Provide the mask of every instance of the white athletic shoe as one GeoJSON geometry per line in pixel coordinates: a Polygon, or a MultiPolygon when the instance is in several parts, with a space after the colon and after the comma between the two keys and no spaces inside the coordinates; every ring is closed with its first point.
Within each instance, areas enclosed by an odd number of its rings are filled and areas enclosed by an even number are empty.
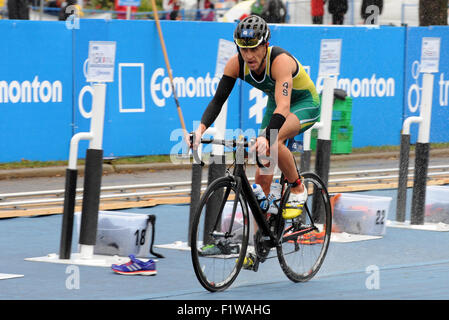
{"type": "Polygon", "coordinates": [[[304,190],[301,194],[290,193],[289,198],[282,212],[283,218],[286,219],[292,219],[300,215],[303,211],[303,207],[306,201],[307,201],[308,193],[306,188],[304,185],[304,190]]]}

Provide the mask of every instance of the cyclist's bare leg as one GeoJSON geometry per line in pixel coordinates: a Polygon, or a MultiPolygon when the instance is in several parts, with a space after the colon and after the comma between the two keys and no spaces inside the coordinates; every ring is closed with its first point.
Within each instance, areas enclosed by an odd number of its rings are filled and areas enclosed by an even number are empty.
{"type": "MultiPolygon", "coordinates": [[[[285,122],[281,129],[280,129],[277,141],[270,149],[277,148],[277,155],[271,151],[269,156],[277,158],[277,164],[287,180],[290,182],[294,182],[299,178],[291,151],[285,146],[285,142],[287,139],[295,137],[298,133],[300,129],[300,123],[298,118],[291,112],[287,117],[285,122]]],[[[261,169],[257,167],[255,178],[255,182],[261,186],[267,196],[269,193],[275,166],[271,163],[265,168],[261,169]]],[[[302,193],[305,187],[301,184],[291,189],[292,193],[302,193]]]]}
{"type": "MultiPolygon", "coordinates": [[[[272,146],[278,148],[277,157],[277,161],[279,168],[289,182],[294,182],[299,178],[294,160],[291,151],[285,146],[285,142],[287,139],[295,137],[298,133],[300,129],[300,123],[298,118],[292,112],[287,117],[285,122],[280,131],[278,137],[278,141],[272,146]]],[[[268,196],[274,173],[274,166],[271,162],[269,166],[262,169],[257,167],[255,178],[255,183],[260,185],[267,196],[268,196]]],[[[298,194],[304,192],[304,187],[302,183],[295,187],[291,188],[291,192],[298,194]]],[[[258,228],[256,223],[254,223],[254,232],[256,232],[258,228]]],[[[272,156],[273,152],[270,153],[272,156]]]]}
{"type": "Polygon", "coordinates": [[[255,183],[260,185],[267,197],[270,191],[270,188],[274,174],[273,171],[275,170],[270,170],[270,168],[265,168],[263,169],[257,168],[255,178],[255,183]]]}
{"type": "MultiPolygon", "coordinates": [[[[274,172],[268,168],[264,168],[264,169],[257,168],[255,178],[255,183],[260,185],[262,188],[266,196],[269,194],[274,172]]],[[[253,227],[254,233],[256,233],[258,229],[258,225],[254,220],[253,227]]]]}
{"type": "MultiPolygon", "coordinates": [[[[277,164],[287,180],[290,182],[294,182],[299,178],[295,163],[291,152],[285,144],[285,140],[295,137],[298,133],[301,127],[299,120],[292,112],[287,117],[279,133],[277,141],[270,149],[277,148],[277,155],[271,151],[269,156],[277,157],[277,164]]],[[[266,195],[269,195],[271,183],[273,179],[274,167],[276,167],[271,162],[268,167],[262,169],[258,168],[256,171],[255,182],[261,186],[266,195]]],[[[305,187],[301,184],[291,189],[292,193],[302,193],[305,187]]]]}
{"type": "MultiPolygon", "coordinates": [[[[278,164],[279,168],[282,172],[287,180],[291,183],[295,181],[299,178],[295,163],[291,152],[285,144],[285,140],[295,137],[298,133],[301,127],[299,120],[292,112],[287,117],[285,122],[281,129],[278,136],[278,164]]],[[[291,193],[301,193],[304,191],[304,187],[302,183],[297,186],[291,188],[291,193]]]]}

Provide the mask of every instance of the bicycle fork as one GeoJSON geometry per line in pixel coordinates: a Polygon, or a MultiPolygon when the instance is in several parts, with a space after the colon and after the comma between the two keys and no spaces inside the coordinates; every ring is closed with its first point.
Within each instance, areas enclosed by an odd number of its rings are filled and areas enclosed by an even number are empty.
{"type": "MultiPolygon", "coordinates": [[[[212,232],[210,235],[215,238],[225,238],[225,239],[235,236],[232,232],[234,223],[235,216],[238,204],[241,187],[241,183],[239,183],[240,178],[235,177],[237,181],[234,182],[236,186],[236,192],[235,190],[236,195],[233,201],[233,205],[231,217],[229,226],[227,231],[215,231],[219,229],[219,224],[221,220],[221,214],[217,216],[217,218],[212,232]]],[[[221,201],[218,212],[222,213],[229,196],[232,189],[231,187],[228,187],[225,192],[221,201]]]]}

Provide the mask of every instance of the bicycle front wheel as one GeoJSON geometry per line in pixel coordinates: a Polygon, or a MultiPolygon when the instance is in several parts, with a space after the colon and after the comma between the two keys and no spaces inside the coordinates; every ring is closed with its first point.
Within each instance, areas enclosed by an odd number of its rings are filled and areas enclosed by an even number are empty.
{"type": "MultiPolygon", "coordinates": [[[[285,220],[280,216],[281,224],[280,229],[281,235],[277,249],[278,258],[282,269],[288,278],[295,282],[302,282],[310,280],[319,270],[325,258],[330,240],[332,225],[332,216],[329,196],[326,187],[319,177],[313,173],[305,173],[301,174],[304,185],[306,186],[309,194],[308,199],[300,216],[293,219],[285,220]]],[[[285,207],[290,191],[288,187],[281,201],[281,208],[285,207]]]]}
{"type": "Polygon", "coordinates": [[[237,185],[232,177],[223,177],[214,181],[206,190],[201,199],[192,223],[190,242],[192,262],[196,276],[203,287],[212,292],[224,290],[230,286],[236,278],[243,264],[247,248],[249,236],[249,219],[247,206],[242,193],[237,190],[237,185]]]}

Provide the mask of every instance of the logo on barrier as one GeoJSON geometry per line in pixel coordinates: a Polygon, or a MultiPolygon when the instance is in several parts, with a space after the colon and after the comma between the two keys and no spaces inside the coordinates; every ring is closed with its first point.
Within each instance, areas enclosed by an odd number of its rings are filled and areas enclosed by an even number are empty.
{"type": "MultiPolygon", "coordinates": [[[[412,113],[417,112],[421,102],[422,90],[422,86],[419,85],[419,79],[421,71],[420,67],[420,62],[416,60],[412,63],[411,71],[411,75],[415,82],[408,88],[407,97],[407,104],[408,108],[412,113]]],[[[440,76],[437,84],[439,89],[438,100],[440,106],[449,106],[449,80],[444,80],[444,73],[440,73],[440,76]]]]}
{"type": "Polygon", "coordinates": [[[119,63],[118,81],[119,91],[119,110],[121,113],[128,112],[145,112],[145,90],[144,63],[119,63]]]}
{"type": "Polygon", "coordinates": [[[249,92],[249,99],[250,101],[254,99],[255,99],[255,103],[249,108],[249,117],[250,119],[254,117],[255,115],[256,119],[256,123],[258,124],[262,123],[264,112],[264,110],[266,106],[268,98],[262,91],[256,88],[252,88],[249,92]]]}
{"type": "MultiPolygon", "coordinates": [[[[212,78],[208,72],[205,77],[199,77],[195,78],[191,77],[186,78],[182,77],[174,77],[173,84],[178,98],[182,98],[187,97],[191,98],[196,97],[210,97],[214,95],[218,85],[219,78],[214,77],[212,78]]],[[[154,103],[159,107],[164,107],[166,103],[165,99],[170,97],[172,94],[172,88],[169,77],[165,75],[165,68],[157,68],[153,73],[150,82],[151,95],[154,103]]]]}
{"type": "Polygon", "coordinates": [[[407,104],[409,109],[412,113],[416,112],[420,104],[422,88],[418,85],[419,79],[420,69],[420,65],[419,61],[414,61],[412,65],[411,71],[412,77],[415,81],[415,83],[410,86],[408,90],[407,97],[407,104]]]}
{"type": "Polygon", "coordinates": [[[441,73],[440,75],[440,79],[438,83],[439,89],[440,90],[439,95],[439,104],[442,106],[448,106],[449,104],[449,80],[445,80],[444,77],[444,73],[441,73]]]}
{"type": "Polygon", "coordinates": [[[38,76],[35,76],[31,82],[27,80],[21,82],[17,81],[12,81],[8,83],[7,81],[0,81],[0,103],[35,103],[62,102],[62,88],[63,90],[62,82],[58,80],[53,82],[45,80],[40,83],[38,76]]]}
{"type": "MultiPolygon", "coordinates": [[[[393,78],[376,77],[376,74],[372,74],[370,78],[355,78],[351,79],[347,78],[339,78],[337,82],[337,88],[342,89],[346,91],[348,95],[354,98],[359,97],[390,97],[395,96],[395,79],[393,78]]],[[[320,93],[323,89],[324,83],[324,77],[318,77],[316,84],[317,89],[320,93]]]]}
{"type": "Polygon", "coordinates": [[[85,118],[88,119],[92,117],[92,108],[88,113],[85,109],[83,103],[83,98],[86,92],[89,92],[93,99],[93,87],[86,85],[81,90],[78,97],[78,102],[80,114],[85,118]]]}

